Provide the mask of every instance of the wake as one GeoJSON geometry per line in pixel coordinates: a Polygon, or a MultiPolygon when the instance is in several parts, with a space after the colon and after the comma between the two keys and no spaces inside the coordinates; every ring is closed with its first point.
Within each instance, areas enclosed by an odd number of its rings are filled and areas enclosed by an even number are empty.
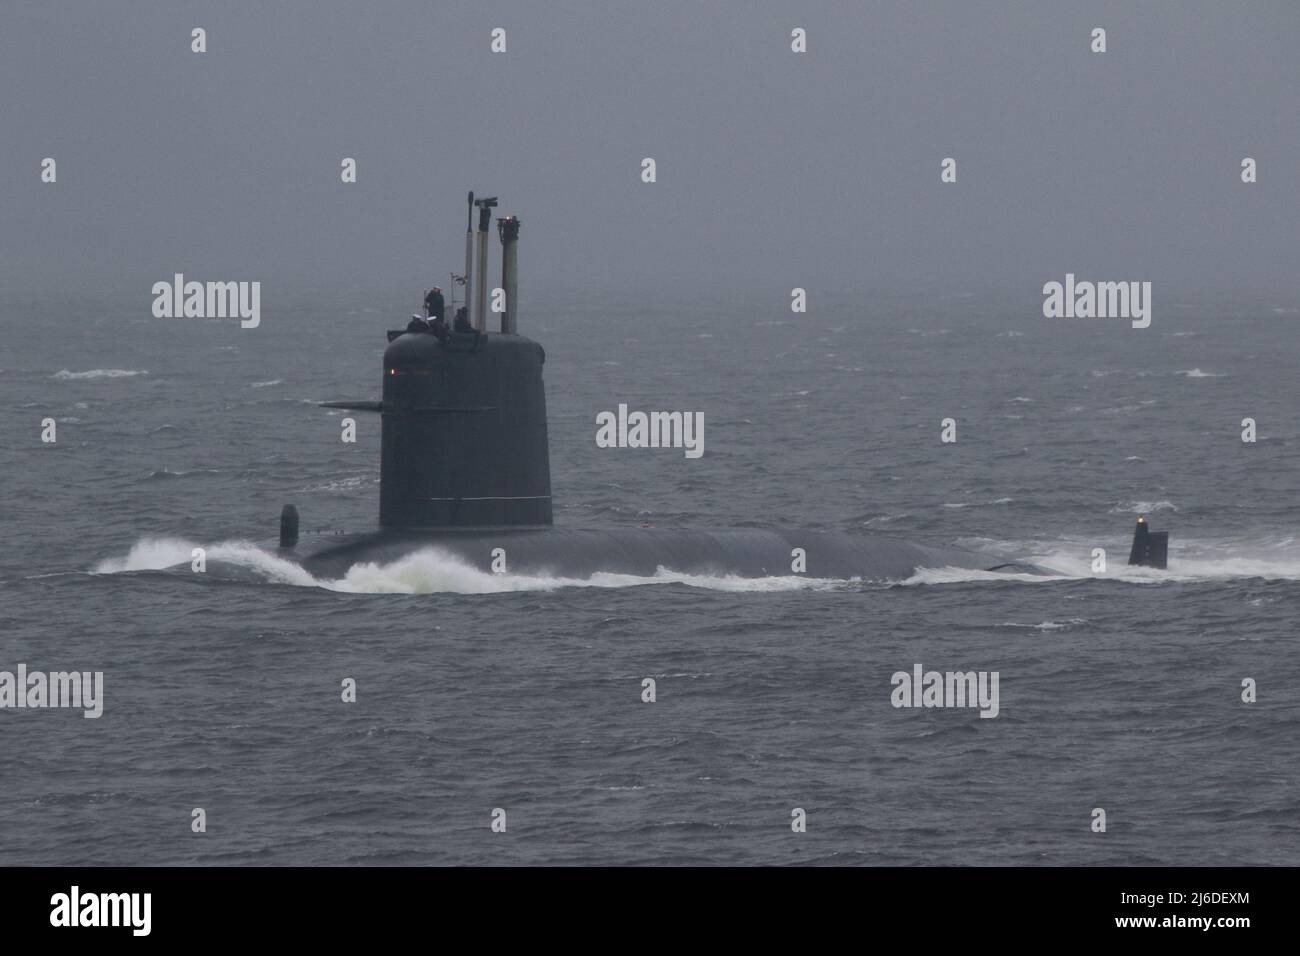
{"type": "Polygon", "coordinates": [[[992,542],[982,539],[965,543],[976,549],[1017,556],[1053,572],[1048,576],[1000,573],[951,568],[920,570],[901,585],[1012,581],[1037,584],[1067,581],[1095,580],[1142,585],[1214,582],[1254,579],[1273,581],[1300,581],[1300,545],[1292,535],[1268,541],[1256,537],[1215,541],[1180,538],[1171,545],[1168,570],[1127,566],[1128,542],[1103,542],[1090,538],[1078,538],[1052,543],[1038,541],[992,542]],[[1092,548],[1107,544],[1106,572],[1093,572],[1092,548]]]}
{"type": "MultiPolygon", "coordinates": [[[[373,594],[430,594],[437,593],[480,594],[555,590],[565,588],[621,588],[668,584],[680,584],[703,589],[738,592],[755,592],[844,589],[862,584],[860,579],[822,579],[795,575],[759,578],[686,574],[662,568],[653,576],[598,572],[589,578],[485,572],[432,545],[387,564],[364,562],[353,565],[341,579],[318,578],[299,565],[246,541],[230,541],[204,547],[209,567],[207,572],[220,580],[227,566],[273,583],[317,588],[344,593],[373,594]]],[[[188,574],[194,542],[171,538],[145,538],[136,543],[126,556],[102,560],[93,570],[98,574],[175,570],[188,574]]]]}
{"type": "MultiPolygon", "coordinates": [[[[1110,553],[1106,573],[1092,572],[1091,540],[1048,545],[1038,542],[979,542],[980,547],[998,553],[1028,555],[1027,560],[1050,570],[1049,576],[950,568],[921,569],[905,580],[874,582],[861,579],[812,578],[796,575],[749,578],[730,575],[688,574],[661,567],[652,577],[608,572],[579,578],[540,574],[489,574],[432,545],[388,563],[362,562],[352,566],[342,578],[318,578],[299,565],[248,541],[234,540],[203,546],[210,566],[206,573],[218,580],[231,578],[357,594],[482,594],[547,591],[569,588],[623,588],[671,584],[724,592],[758,592],[852,590],[906,586],[981,583],[1038,585],[1085,580],[1154,586],[1162,584],[1260,579],[1272,581],[1300,581],[1300,543],[1287,537],[1272,544],[1183,541],[1171,559],[1171,571],[1125,566],[1126,553],[1110,553]]],[[[97,574],[169,571],[188,575],[194,542],[177,538],[141,538],[126,555],[100,561],[92,571],[97,574]]]]}

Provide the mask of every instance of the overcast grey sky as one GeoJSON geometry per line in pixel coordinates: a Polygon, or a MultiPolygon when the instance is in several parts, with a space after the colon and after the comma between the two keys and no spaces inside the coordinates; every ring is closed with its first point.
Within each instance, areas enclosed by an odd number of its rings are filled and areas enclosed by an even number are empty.
{"type": "Polygon", "coordinates": [[[0,246],[5,287],[34,291],[53,283],[149,283],[172,275],[328,288],[394,283],[420,287],[462,265],[465,191],[500,194],[503,211],[522,217],[521,281],[530,297],[563,288],[720,294],[805,287],[839,293],[918,286],[948,291],[1036,288],[1068,271],[1098,279],[1151,279],[1158,289],[1300,290],[1300,3],[886,2],[338,2],[5,2],[0,8],[0,246]],[[340,159],[358,159],[358,184],[340,183],[340,159]],[[1242,157],[1259,161],[1259,183],[1240,183],[1242,157]],[[939,183],[943,157],[958,159],[958,183],[939,183]],[[1107,29],[1108,53],[1089,52],[1089,31],[1107,29]],[[57,159],[58,183],[40,183],[40,160],[57,159]],[[207,29],[208,53],[190,52],[190,29],[207,29]],[[808,30],[808,53],[791,53],[790,30],[808,30]],[[507,53],[489,51],[491,28],[507,29],[507,53]],[[655,157],[659,182],[641,183],[640,161],[655,157]]]}

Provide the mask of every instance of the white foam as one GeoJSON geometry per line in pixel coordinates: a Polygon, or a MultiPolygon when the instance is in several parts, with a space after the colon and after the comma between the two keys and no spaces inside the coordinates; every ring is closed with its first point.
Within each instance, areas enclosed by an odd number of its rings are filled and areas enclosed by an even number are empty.
{"type": "Polygon", "coordinates": [[[203,547],[207,562],[223,562],[258,572],[272,582],[302,585],[312,585],[317,583],[315,578],[300,566],[263,550],[251,542],[233,541],[203,546],[187,540],[175,538],[143,538],[135,544],[125,557],[105,559],[94,568],[96,573],[107,574],[138,571],[161,570],[190,565],[195,547],[203,547]]]}
{"type": "Polygon", "coordinates": [[[1011,582],[1040,583],[1058,581],[1065,576],[1046,576],[1024,573],[1014,573],[978,570],[966,568],[943,567],[941,568],[919,568],[911,577],[894,583],[904,586],[985,582],[1011,582]]]}
{"type": "Polygon", "coordinates": [[[921,569],[902,585],[1013,581],[1038,584],[1075,580],[1090,580],[1145,585],[1260,579],[1278,581],[1300,581],[1300,545],[1292,535],[1273,540],[1254,538],[1218,541],[1176,538],[1171,544],[1168,570],[1127,566],[1128,538],[1108,540],[1082,538],[1053,543],[979,540],[981,550],[1011,556],[1051,571],[1049,576],[1010,574],[954,568],[921,569]],[[1092,548],[1105,546],[1109,552],[1106,573],[1092,572],[1092,548]]]}
{"type": "Polygon", "coordinates": [[[1004,622],[998,626],[1003,627],[1047,631],[1067,629],[1074,626],[1087,623],[1087,619],[1073,618],[1062,622],[1046,621],[1036,624],[1028,624],[1013,622],[1004,622]]]}
{"type": "MultiPolygon", "coordinates": [[[[661,568],[652,576],[599,572],[588,578],[484,572],[435,547],[421,549],[387,564],[368,562],[355,564],[339,579],[317,578],[301,566],[244,540],[205,545],[207,562],[232,565],[250,571],[270,582],[356,594],[478,594],[558,590],[562,588],[623,588],[670,584],[737,593],[798,591],[853,590],[863,585],[862,579],[809,578],[795,575],[749,578],[731,575],[692,575],[661,568]]],[[[1091,549],[1099,543],[1082,539],[1070,542],[979,542],[992,554],[1023,555],[1023,560],[1051,571],[1046,575],[953,568],[922,568],[905,580],[884,583],[901,586],[982,583],[1046,584],[1084,580],[1144,585],[1253,579],[1300,581],[1300,545],[1292,538],[1279,541],[1222,542],[1184,541],[1170,557],[1170,571],[1124,565],[1127,541],[1108,545],[1114,549],[1105,574],[1092,572],[1091,549]]],[[[189,568],[196,542],[177,538],[142,538],[125,556],[103,560],[93,570],[101,574],[189,568]]],[[[1010,625],[1052,630],[1081,623],[1071,618],[1062,622],[1047,621],[1037,625],[1010,625]]]]}
{"type": "MultiPolygon", "coordinates": [[[[388,564],[365,562],[351,566],[341,579],[317,578],[299,565],[241,540],[205,546],[207,562],[222,562],[256,572],[275,583],[317,587],[337,592],[415,594],[446,593],[476,594],[527,591],[547,591],[570,587],[618,588],[675,583],[705,589],[738,592],[821,590],[850,587],[861,583],[859,579],[826,579],[792,575],[760,578],[682,574],[661,568],[652,577],[601,572],[584,579],[549,575],[498,574],[482,571],[435,547],[421,549],[388,564]]],[[[93,570],[102,574],[170,569],[190,565],[196,543],[178,538],[143,538],[124,557],[102,560],[93,570]]]]}
{"type": "Polygon", "coordinates": [[[127,555],[120,558],[111,558],[101,561],[95,568],[96,573],[115,573],[145,570],[161,570],[191,560],[191,550],[195,545],[181,539],[173,538],[141,538],[130,550],[127,555]]]}
{"type": "Polygon", "coordinates": [[[55,373],[52,378],[60,380],[83,380],[109,378],[131,377],[141,375],[149,375],[148,371],[142,370],[110,369],[95,369],[79,372],[74,372],[64,369],[55,373]]]}
{"type": "Polygon", "coordinates": [[[315,582],[320,586],[331,590],[356,593],[396,593],[419,594],[448,592],[466,594],[496,593],[526,591],[548,591],[571,587],[621,588],[671,583],[712,590],[747,592],[830,589],[856,583],[830,579],[813,579],[796,576],[757,578],[681,574],[661,568],[653,577],[601,572],[586,579],[546,575],[498,574],[481,571],[436,548],[426,548],[386,565],[367,563],[354,565],[341,580],[315,582]]]}
{"type": "Polygon", "coordinates": [[[865,525],[869,527],[873,527],[905,519],[911,516],[909,513],[900,513],[896,514],[889,514],[877,516],[866,521],[865,525]]]}
{"type": "Polygon", "coordinates": [[[1156,501],[1133,501],[1118,504],[1110,509],[1111,514],[1144,514],[1165,511],[1177,512],[1179,509],[1171,502],[1167,500],[1160,500],[1156,501]]]}
{"type": "Polygon", "coordinates": [[[356,475],[330,481],[304,488],[302,493],[319,493],[352,492],[374,484],[378,482],[378,475],[364,474],[366,475],[356,475]]]}

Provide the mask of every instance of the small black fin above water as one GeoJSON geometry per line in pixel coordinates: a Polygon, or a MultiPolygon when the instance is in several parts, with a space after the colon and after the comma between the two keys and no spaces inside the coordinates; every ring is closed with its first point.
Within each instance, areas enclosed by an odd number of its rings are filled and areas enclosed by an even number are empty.
{"type": "Polygon", "coordinates": [[[280,517],[279,540],[279,548],[284,549],[291,549],[296,547],[299,537],[299,514],[294,504],[284,504],[280,517]]]}
{"type": "Polygon", "coordinates": [[[1129,566],[1142,566],[1163,569],[1167,569],[1168,547],[1168,532],[1152,532],[1144,516],[1138,516],[1128,562],[1129,566]]]}

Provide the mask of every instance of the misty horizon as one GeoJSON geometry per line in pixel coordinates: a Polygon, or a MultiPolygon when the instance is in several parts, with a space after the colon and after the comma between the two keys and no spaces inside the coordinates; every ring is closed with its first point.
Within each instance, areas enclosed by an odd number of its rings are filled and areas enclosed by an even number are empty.
{"type": "Polygon", "coordinates": [[[385,5],[383,16],[344,4],[291,4],[235,10],[161,4],[82,8],[76,18],[27,4],[5,10],[0,77],[6,90],[0,164],[6,292],[40,294],[59,289],[131,290],[182,272],[198,280],[258,280],[272,289],[417,291],[463,269],[466,190],[501,196],[500,214],[521,217],[520,278],[523,306],[582,295],[787,301],[792,287],[808,288],[810,303],[888,293],[1004,295],[1029,302],[1068,272],[1093,278],[1152,281],[1157,304],[1200,292],[1253,292],[1286,300],[1300,293],[1295,257],[1300,71],[1288,42],[1300,14],[1292,5],[1162,5],[1140,11],[1103,3],[1062,14],[1028,5],[897,4],[862,10],[783,5],[690,7],[625,8],[385,5]],[[1238,164],[1247,155],[1259,162],[1259,182],[1243,185],[1238,164]],[[1108,29],[1107,53],[1088,51],[1093,26],[1108,29]],[[790,29],[807,29],[808,53],[790,52],[790,29]],[[190,28],[207,30],[207,53],[190,52],[190,28]],[[357,159],[357,183],[339,182],[342,158],[357,159]],[[957,158],[958,182],[939,182],[943,158],[957,158]],[[42,158],[58,160],[57,183],[40,181],[42,158]],[[491,53],[489,32],[507,29],[507,52],[491,53]],[[641,182],[642,158],[656,159],[657,182],[641,182]]]}

